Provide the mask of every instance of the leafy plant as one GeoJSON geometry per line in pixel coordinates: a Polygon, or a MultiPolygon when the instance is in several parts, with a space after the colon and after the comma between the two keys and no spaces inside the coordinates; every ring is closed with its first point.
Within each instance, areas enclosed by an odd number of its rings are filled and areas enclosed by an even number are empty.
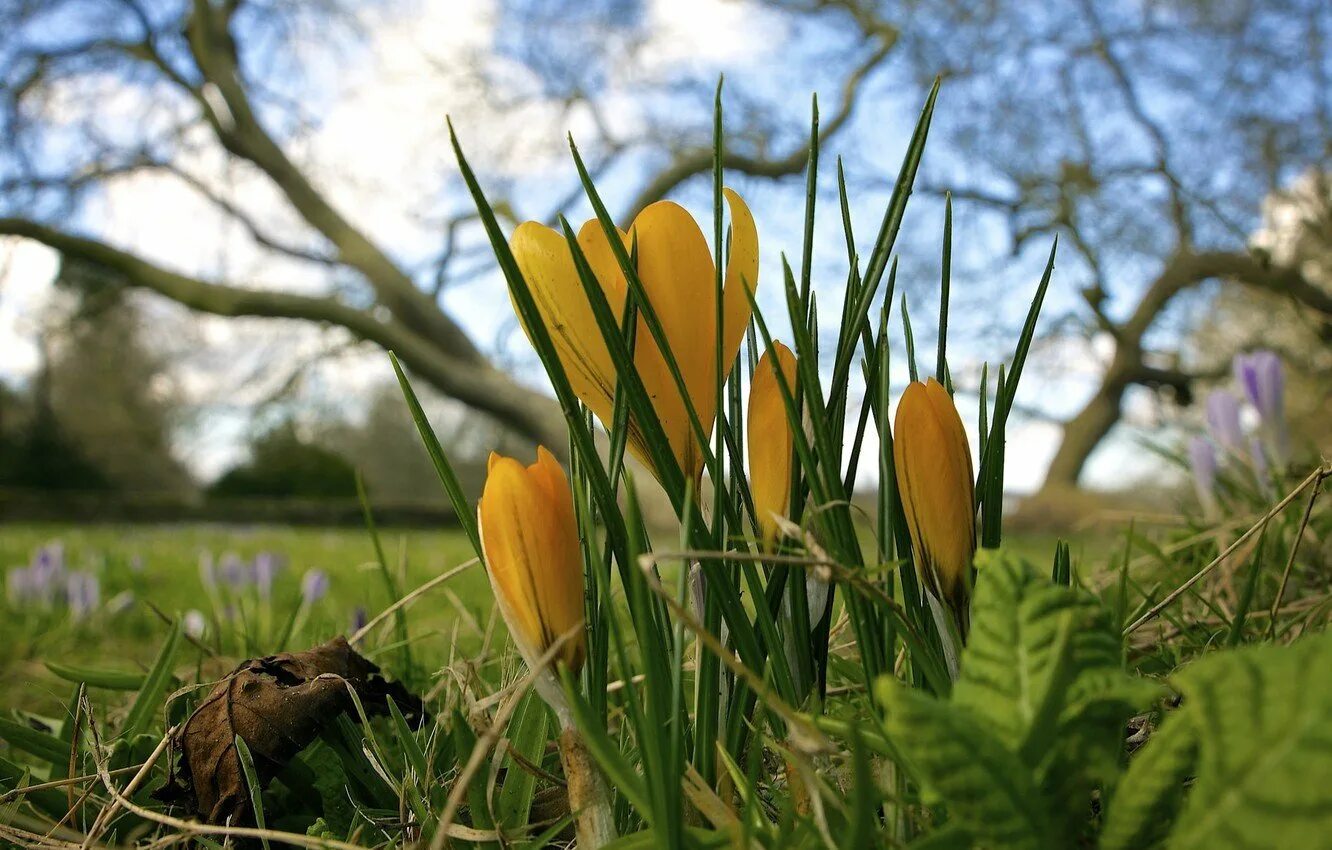
{"type": "Polygon", "coordinates": [[[934,697],[887,677],[877,684],[888,742],[944,821],[944,826],[920,839],[923,846],[1034,848],[1091,845],[1098,838],[1103,850],[1138,848],[1321,847],[1332,816],[1332,692],[1323,681],[1332,657],[1332,638],[1324,634],[1290,646],[1268,646],[1216,653],[1185,668],[1170,680],[1183,702],[1124,769],[1124,721],[1166,693],[1160,684],[1122,672],[1120,633],[1108,609],[1085,590],[1052,584],[1024,560],[1001,556],[982,569],[976,592],[971,639],[962,660],[961,676],[949,698],[934,697]],[[1096,810],[1108,799],[1103,819],[1096,810]]]}

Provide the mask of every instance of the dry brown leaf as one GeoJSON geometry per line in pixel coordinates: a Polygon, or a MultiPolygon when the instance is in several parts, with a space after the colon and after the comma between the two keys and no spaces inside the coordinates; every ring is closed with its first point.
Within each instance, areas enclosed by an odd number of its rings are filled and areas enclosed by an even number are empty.
{"type": "Polygon", "coordinates": [[[324,644],[301,652],[279,654],[244,661],[216,686],[181,727],[171,743],[178,758],[175,773],[160,797],[169,802],[184,802],[209,823],[252,824],[253,815],[235,740],[237,734],[245,741],[253,757],[261,784],[267,784],[285,765],[343,713],[355,711],[348,687],[354,689],[367,714],[387,714],[390,696],[410,723],[423,717],[422,702],[400,684],[385,681],[376,665],[353,650],[341,635],[324,644]]]}

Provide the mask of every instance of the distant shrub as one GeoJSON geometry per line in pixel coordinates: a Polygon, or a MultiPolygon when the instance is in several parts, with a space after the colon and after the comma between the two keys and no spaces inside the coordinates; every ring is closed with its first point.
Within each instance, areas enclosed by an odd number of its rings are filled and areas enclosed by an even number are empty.
{"type": "Polygon", "coordinates": [[[246,496],[324,498],[356,497],[355,467],[338,453],[302,437],[291,422],[286,422],[260,435],[251,445],[251,460],[223,474],[209,489],[210,495],[227,497],[246,496]]]}

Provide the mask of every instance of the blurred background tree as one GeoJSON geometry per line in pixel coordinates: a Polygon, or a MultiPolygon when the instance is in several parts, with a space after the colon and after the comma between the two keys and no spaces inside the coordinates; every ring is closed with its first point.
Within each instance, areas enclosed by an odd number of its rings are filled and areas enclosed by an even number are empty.
{"type": "MultiPolygon", "coordinates": [[[[452,415],[563,450],[563,425],[545,391],[528,383],[530,357],[507,350],[512,328],[480,230],[451,165],[442,115],[450,113],[510,222],[586,211],[561,142],[569,128],[621,219],[664,196],[705,201],[711,158],[711,104],[718,72],[727,71],[727,175],[754,196],[767,250],[798,246],[809,89],[821,91],[822,204],[835,203],[832,154],[841,153],[857,207],[883,203],[911,116],[936,73],[946,80],[903,248],[904,287],[924,310],[937,286],[939,204],[949,191],[957,204],[952,363],[960,388],[976,391],[981,361],[999,359],[1019,321],[993,293],[1032,287],[1052,235],[1061,236],[1060,258],[1025,416],[1059,423],[1029,455],[1051,490],[1077,484],[1094,454],[1124,419],[1137,431],[1175,421],[1203,383],[1221,376],[1235,350],[1277,343],[1262,322],[1236,333],[1254,304],[1308,330],[1294,346],[1321,363],[1332,335],[1332,289],[1300,254],[1263,248],[1263,209],[1308,174],[1332,173],[1332,51],[1326,47],[1332,12],[1322,0],[1016,3],[846,0],[594,0],[493,0],[442,10],[417,2],[299,4],[253,0],[16,0],[0,12],[0,232],[42,244],[98,270],[107,287],[151,291],[175,323],[190,321],[160,299],[248,328],[273,326],[256,358],[267,377],[242,382],[297,392],[310,371],[331,362],[353,375],[364,347],[391,348],[452,415]],[[170,211],[185,208],[223,229],[209,256],[179,256],[171,234],[193,235],[170,211]],[[124,200],[128,185],[149,217],[117,228],[96,215],[124,200]],[[380,148],[410,130],[420,142],[402,163],[386,162],[380,148]]],[[[338,437],[347,456],[409,441],[405,421],[388,415],[393,393],[364,383],[355,428],[396,434],[393,441],[338,437]]],[[[420,455],[403,447],[401,456],[376,458],[405,494],[432,489],[420,455]]],[[[820,231],[818,256],[832,262],[842,249],[836,230],[820,231]]],[[[1314,400],[1328,385],[1324,366],[1309,371],[1314,400]]],[[[244,345],[205,323],[206,335],[244,345]]]]}
{"type": "Polygon", "coordinates": [[[300,433],[295,423],[286,420],[256,434],[251,444],[249,460],[223,474],[209,489],[211,495],[227,497],[246,496],[277,498],[355,498],[357,493],[355,468],[343,457],[316,439],[300,433]]]}
{"type": "Polygon", "coordinates": [[[143,341],[144,319],[131,293],[104,282],[100,268],[71,259],[65,261],[56,284],[73,294],[73,305],[56,322],[48,371],[50,407],[58,432],[75,447],[115,490],[183,495],[195,490],[195,482],[173,450],[172,435],[181,422],[181,400],[164,357],[143,341]]]}

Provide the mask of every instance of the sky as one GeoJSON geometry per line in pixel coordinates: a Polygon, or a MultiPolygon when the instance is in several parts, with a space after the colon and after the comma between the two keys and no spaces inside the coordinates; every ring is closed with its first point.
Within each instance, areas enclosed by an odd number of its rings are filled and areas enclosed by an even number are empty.
{"type": "MultiPolygon", "coordinates": [[[[438,248],[438,217],[464,203],[444,131],[445,116],[452,116],[465,145],[490,180],[513,188],[524,209],[540,210],[574,184],[563,135],[590,136],[590,115],[539,99],[514,110],[475,81],[474,62],[522,92],[540,85],[527,68],[503,55],[504,18],[493,0],[464,3],[421,3],[408,14],[367,14],[365,42],[341,62],[315,50],[305,73],[327,79],[319,124],[298,149],[336,205],[411,268],[424,268],[438,248]]],[[[112,182],[82,209],[79,226],[184,272],[297,291],[322,291],[328,284],[319,270],[257,251],[238,227],[170,177],[138,175],[112,182]]],[[[176,359],[175,377],[188,400],[202,411],[180,440],[180,452],[202,478],[214,476],[243,456],[252,405],[272,389],[263,369],[278,354],[293,361],[315,356],[329,345],[327,337],[307,328],[285,329],[279,340],[261,323],[201,318],[187,335],[160,333],[157,339],[176,359]]],[[[645,0],[641,76],[687,69],[706,79],[723,72],[737,89],[773,73],[793,36],[808,49],[826,34],[789,32],[790,24],[739,0],[645,0]]],[[[33,244],[0,239],[0,379],[22,382],[38,364],[36,339],[56,265],[52,252],[33,244]]],[[[483,347],[495,346],[523,379],[538,387],[545,382],[503,298],[494,297],[498,277],[486,273],[449,290],[444,303],[483,347]]],[[[1018,401],[1065,416],[1089,393],[1108,348],[1096,340],[1041,353],[1060,368],[1030,371],[1018,401]]],[[[761,301],[776,312],[781,250],[798,253],[801,211],[788,190],[747,182],[762,244],[761,301]]],[[[356,400],[390,375],[383,352],[363,349],[319,366],[307,389],[307,402],[356,418],[356,400]]],[[[302,229],[270,187],[245,169],[227,165],[215,149],[205,147],[183,161],[282,232],[298,235],[302,229]]],[[[1055,445],[1056,424],[1022,418],[1010,427],[1006,484],[1015,493],[1038,485],[1055,445]]],[[[879,147],[863,159],[894,174],[919,108],[919,94],[878,98],[879,147]]],[[[1086,479],[1093,486],[1120,486],[1146,466],[1132,434],[1120,434],[1095,457],[1086,479]]],[[[619,79],[611,67],[603,99],[609,121],[628,131],[659,105],[638,102],[633,77],[619,79]]],[[[136,120],[148,95],[109,82],[103,112],[110,127],[136,120]]],[[[1002,251],[1002,238],[959,212],[957,234],[973,251],[1002,251]]],[[[957,372],[994,353],[969,344],[967,321],[959,320],[949,345],[957,372]]],[[[824,203],[817,256],[840,257],[840,224],[833,207],[824,203]]],[[[611,174],[604,191],[613,204],[626,199],[646,162],[629,159],[627,173],[611,174]]],[[[939,231],[938,207],[917,199],[908,215],[914,226],[939,231]]],[[[1035,291],[1040,261],[1009,265],[1013,286],[1035,291]]],[[[777,85],[825,84],[824,103],[834,100],[831,82],[789,71],[775,77],[777,85]]],[[[176,327],[184,311],[155,299],[150,309],[160,328],[176,327]]],[[[709,197],[703,188],[687,188],[678,197],[703,217],[709,197]]],[[[1047,313],[1075,299],[1056,276],[1047,313]]],[[[871,236],[879,212],[866,202],[858,233],[871,236]]],[[[794,117],[804,110],[808,88],[792,93],[794,117]]],[[[821,293],[836,294],[839,279],[820,278],[821,293]]],[[[49,107],[59,122],[63,105],[57,96],[49,107]]],[[[831,167],[823,169],[824,188],[833,187],[831,167]]],[[[963,415],[975,443],[974,415],[963,415]]],[[[919,343],[932,353],[933,340],[923,336],[919,343]]]]}

